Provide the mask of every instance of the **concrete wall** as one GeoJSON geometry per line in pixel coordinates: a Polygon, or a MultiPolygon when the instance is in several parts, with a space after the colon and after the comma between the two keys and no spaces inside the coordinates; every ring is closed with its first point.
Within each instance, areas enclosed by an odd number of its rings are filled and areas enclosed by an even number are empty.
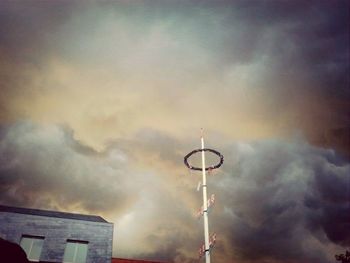
{"type": "Polygon", "coordinates": [[[41,261],[62,262],[67,239],[88,241],[87,263],[110,263],[112,255],[113,224],[109,223],[95,222],[71,219],[67,219],[23,214],[8,212],[0,212],[0,237],[19,244],[21,239],[22,235],[26,235],[41,236],[45,237],[40,259],[41,261]]]}

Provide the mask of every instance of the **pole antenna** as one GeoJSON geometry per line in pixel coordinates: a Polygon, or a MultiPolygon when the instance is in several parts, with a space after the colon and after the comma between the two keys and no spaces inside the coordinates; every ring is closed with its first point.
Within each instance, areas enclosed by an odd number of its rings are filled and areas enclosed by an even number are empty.
{"type": "Polygon", "coordinates": [[[210,250],[213,246],[216,240],[216,234],[213,234],[210,238],[209,233],[208,209],[214,202],[215,199],[213,193],[208,201],[207,190],[206,171],[210,171],[218,168],[223,164],[224,158],[222,154],[215,150],[207,148],[205,148],[204,143],[203,128],[201,128],[201,148],[192,151],[184,157],[184,162],[187,167],[192,170],[202,171],[202,186],[203,204],[199,214],[203,215],[204,229],[204,244],[199,250],[199,257],[205,256],[205,262],[210,263],[210,250]],[[206,167],[205,156],[205,152],[209,152],[213,153],[218,156],[220,160],[218,164],[212,166],[206,167]],[[189,157],[198,152],[201,152],[202,168],[191,166],[188,161],[189,157]]]}

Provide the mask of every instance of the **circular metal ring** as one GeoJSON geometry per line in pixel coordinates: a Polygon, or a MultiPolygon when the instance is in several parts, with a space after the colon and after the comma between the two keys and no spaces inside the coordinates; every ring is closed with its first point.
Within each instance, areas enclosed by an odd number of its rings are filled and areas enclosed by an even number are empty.
{"type": "Polygon", "coordinates": [[[191,166],[188,162],[188,158],[192,155],[198,152],[207,151],[211,152],[218,156],[219,156],[220,160],[218,164],[211,166],[205,168],[206,171],[219,168],[223,163],[224,159],[223,155],[219,152],[215,150],[207,148],[203,148],[205,149],[198,149],[194,150],[187,154],[184,158],[184,162],[187,167],[192,170],[195,170],[202,171],[202,168],[196,167],[191,166]]]}

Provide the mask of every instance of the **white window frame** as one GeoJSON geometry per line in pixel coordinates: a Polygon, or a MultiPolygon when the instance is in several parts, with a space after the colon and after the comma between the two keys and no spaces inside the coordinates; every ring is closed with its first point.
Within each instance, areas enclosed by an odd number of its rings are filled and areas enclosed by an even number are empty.
{"type": "MultiPolygon", "coordinates": [[[[63,263],[76,263],[76,259],[78,250],[78,244],[82,244],[86,245],[86,249],[85,262],[86,262],[88,250],[88,246],[89,242],[88,241],[76,240],[68,239],[66,242],[66,247],[65,249],[67,249],[67,245],[70,244],[74,244],[74,252],[73,261],[64,261],[64,256],[63,259],[63,263]]],[[[64,253],[66,253],[66,250],[65,251],[64,253]]]]}
{"type": "Polygon", "coordinates": [[[29,251],[27,251],[21,246],[25,252],[28,259],[28,260],[38,262],[40,261],[40,259],[42,252],[43,244],[45,237],[41,236],[25,235],[26,234],[22,235],[20,242],[20,246],[22,244],[22,240],[24,239],[28,239],[32,242],[30,242],[30,246],[29,251]],[[41,245],[40,250],[39,258],[32,258],[31,256],[33,245],[36,240],[41,240],[43,241],[41,245]]]}

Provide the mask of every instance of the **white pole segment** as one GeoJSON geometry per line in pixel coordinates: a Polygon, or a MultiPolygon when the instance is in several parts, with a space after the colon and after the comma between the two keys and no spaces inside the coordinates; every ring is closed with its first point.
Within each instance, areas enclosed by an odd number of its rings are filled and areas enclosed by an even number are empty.
{"type": "MultiPolygon", "coordinates": [[[[205,247],[205,255],[206,263],[210,263],[209,243],[209,235],[208,216],[207,197],[207,187],[206,183],[205,158],[205,153],[206,152],[202,151],[202,180],[203,180],[202,184],[203,194],[203,207],[204,213],[203,212],[204,223],[204,227],[205,247]]],[[[201,148],[203,151],[204,148],[204,144],[203,131],[202,129],[201,144],[201,148]]]]}

